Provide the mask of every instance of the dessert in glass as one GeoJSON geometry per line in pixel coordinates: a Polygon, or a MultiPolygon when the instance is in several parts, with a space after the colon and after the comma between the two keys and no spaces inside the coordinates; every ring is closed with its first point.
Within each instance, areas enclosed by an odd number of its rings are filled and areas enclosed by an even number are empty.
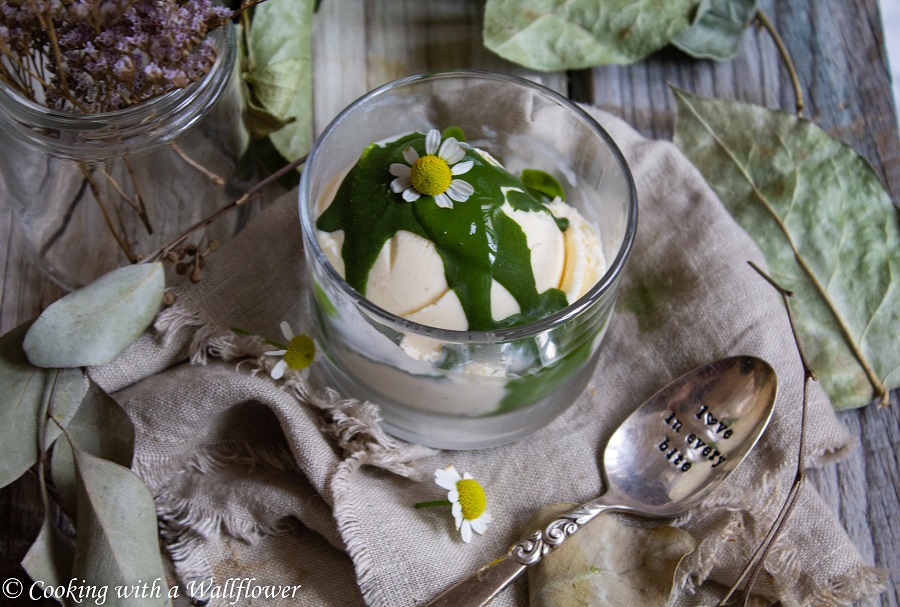
{"type": "Polygon", "coordinates": [[[592,375],[636,230],[637,202],[629,169],[611,138],[589,115],[568,100],[538,84],[512,76],[475,71],[430,72],[398,80],[367,94],[342,112],[316,142],[301,179],[299,205],[312,305],[324,374],[329,384],[345,395],[380,403],[384,429],[397,437],[428,446],[452,449],[483,448],[517,440],[543,427],[575,401],[592,375]]]}

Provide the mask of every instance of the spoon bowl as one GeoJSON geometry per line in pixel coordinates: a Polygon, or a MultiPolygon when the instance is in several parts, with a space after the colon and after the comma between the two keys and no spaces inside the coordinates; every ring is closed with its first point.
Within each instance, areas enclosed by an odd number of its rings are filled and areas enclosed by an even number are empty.
{"type": "Polygon", "coordinates": [[[646,516],[671,517],[692,508],[711,492],[734,470],[756,443],[767,425],[772,414],[777,388],[775,372],[766,362],[754,357],[740,356],[720,360],[690,372],[659,391],[633,412],[615,432],[607,444],[603,458],[608,489],[602,500],[608,504],[615,504],[618,510],[631,510],[646,516]]]}
{"type": "Polygon", "coordinates": [[[545,527],[516,542],[505,556],[480,569],[435,598],[427,607],[473,607],[485,605],[528,567],[535,564],[602,512],[622,512],[657,518],[674,517],[694,507],[723,481],[749,453],[764,431],[771,417],[777,391],[775,371],[763,360],[749,356],[737,356],[720,360],[696,369],[677,379],[645,401],[614,432],[604,451],[603,465],[607,487],[606,493],[560,516],[545,527]]]}

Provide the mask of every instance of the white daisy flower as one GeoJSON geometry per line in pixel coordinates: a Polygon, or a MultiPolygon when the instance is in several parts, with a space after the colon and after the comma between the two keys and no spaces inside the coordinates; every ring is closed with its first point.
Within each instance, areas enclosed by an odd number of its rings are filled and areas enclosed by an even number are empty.
{"type": "Polygon", "coordinates": [[[431,129],[426,136],[426,156],[419,157],[418,152],[410,146],[406,146],[403,151],[403,158],[409,164],[391,163],[389,171],[395,178],[390,185],[393,192],[400,193],[405,201],[411,202],[424,195],[433,197],[437,205],[443,208],[453,208],[453,202],[465,202],[474,192],[474,187],[466,181],[453,177],[467,173],[473,166],[473,161],[460,162],[464,157],[465,153],[459,143],[453,136],[442,141],[439,130],[431,129]]]}
{"type": "Polygon", "coordinates": [[[287,346],[273,342],[268,342],[278,346],[284,348],[264,353],[265,355],[282,357],[271,370],[270,374],[273,379],[279,379],[283,377],[287,368],[299,371],[301,377],[306,378],[309,373],[309,367],[314,360],[316,348],[313,339],[306,335],[294,335],[289,324],[283,321],[280,325],[283,335],[289,341],[287,346]]]}
{"type": "Polygon", "coordinates": [[[484,534],[488,524],[492,522],[492,518],[486,507],[486,497],[483,487],[467,472],[461,476],[454,466],[450,465],[445,468],[436,470],[435,475],[435,482],[441,487],[448,490],[447,498],[451,505],[456,527],[461,533],[462,540],[467,543],[471,541],[473,531],[479,534],[484,534]]]}

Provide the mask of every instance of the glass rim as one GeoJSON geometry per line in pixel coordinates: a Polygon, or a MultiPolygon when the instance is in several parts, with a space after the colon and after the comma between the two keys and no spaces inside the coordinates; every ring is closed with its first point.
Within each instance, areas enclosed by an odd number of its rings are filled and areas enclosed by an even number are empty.
{"type": "Polygon", "coordinates": [[[344,108],[329,124],[313,144],[300,179],[298,198],[299,213],[305,247],[311,246],[313,255],[331,279],[369,315],[399,330],[452,343],[492,343],[513,341],[534,336],[558,327],[575,318],[595,304],[601,297],[612,289],[623,270],[633,247],[637,229],[638,207],[636,188],[630,169],[620,149],[610,135],[593,117],[571,100],[541,84],[513,75],[474,69],[453,69],[428,71],[396,79],[366,93],[344,108]],[[350,285],[337,271],[327,259],[316,237],[309,204],[303,204],[309,197],[310,182],[309,173],[321,149],[321,145],[348,115],[367,102],[395,89],[422,81],[453,78],[477,78],[514,84],[539,92],[577,115],[606,145],[619,167],[626,182],[628,201],[625,230],[619,250],[604,274],[591,289],[576,301],[546,317],[527,323],[495,330],[478,331],[445,329],[417,323],[392,313],[374,304],[350,285]]]}

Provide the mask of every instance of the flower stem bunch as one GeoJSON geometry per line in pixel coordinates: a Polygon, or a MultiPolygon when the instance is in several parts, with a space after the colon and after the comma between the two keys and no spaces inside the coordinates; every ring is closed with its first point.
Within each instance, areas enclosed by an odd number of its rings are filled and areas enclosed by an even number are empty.
{"type": "Polygon", "coordinates": [[[210,69],[216,58],[215,43],[207,37],[211,31],[226,25],[234,13],[228,8],[214,4],[212,0],[4,0],[0,5],[0,80],[29,99],[53,109],[89,113],[97,113],[118,110],[183,87],[202,78],[210,69]]]}

